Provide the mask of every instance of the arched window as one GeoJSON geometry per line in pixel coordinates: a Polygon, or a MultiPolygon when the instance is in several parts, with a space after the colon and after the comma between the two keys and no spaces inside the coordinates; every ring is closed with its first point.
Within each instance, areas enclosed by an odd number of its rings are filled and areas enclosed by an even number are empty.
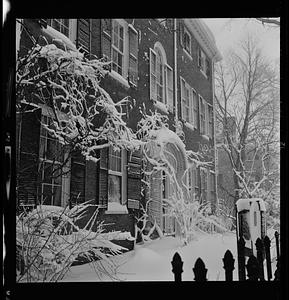
{"type": "Polygon", "coordinates": [[[156,79],[157,97],[157,101],[164,102],[164,61],[162,55],[159,49],[157,47],[156,52],[156,79]]]}
{"type": "Polygon", "coordinates": [[[159,42],[155,42],[154,49],[150,49],[150,99],[164,103],[171,107],[173,106],[173,71],[171,67],[167,63],[166,54],[164,48],[159,42]]]}

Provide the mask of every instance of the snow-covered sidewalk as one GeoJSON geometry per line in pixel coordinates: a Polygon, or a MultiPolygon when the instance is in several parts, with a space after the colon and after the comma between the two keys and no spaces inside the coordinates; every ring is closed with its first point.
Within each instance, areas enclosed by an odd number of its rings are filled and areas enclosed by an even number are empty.
{"type": "MultiPolygon", "coordinates": [[[[237,260],[237,252],[236,237],[235,233],[227,233],[225,234],[198,234],[197,238],[185,246],[181,246],[180,239],[172,237],[166,237],[149,242],[142,245],[136,245],[135,250],[113,257],[112,260],[117,267],[117,272],[115,280],[128,281],[173,281],[174,277],[171,264],[172,258],[175,252],[179,253],[184,263],[182,277],[183,281],[193,281],[194,277],[192,269],[198,256],[202,258],[208,270],[207,275],[208,280],[213,281],[220,280],[224,280],[224,272],[222,259],[227,249],[231,251],[235,259],[235,269],[233,273],[234,280],[238,279],[237,260]]],[[[112,281],[114,279],[104,274],[101,279],[97,275],[92,264],[84,264],[86,265],[73,266],[70,273],[61,281],[88,281],[112,281]]],[[[99,266],[105,262],[99,261],[94,263],[99,266]]]]}

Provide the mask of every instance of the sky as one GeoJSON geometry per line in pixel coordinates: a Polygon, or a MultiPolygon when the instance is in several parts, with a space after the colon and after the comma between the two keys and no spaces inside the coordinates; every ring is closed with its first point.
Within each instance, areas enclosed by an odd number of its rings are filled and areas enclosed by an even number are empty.
{"type": "Polygon", "coordinates": [[[236,19],[228,18],[213,18],[209,19],[202,19],[208,26],[211,30],[215,37],[217,46],[223,57],[225,51],[231,47],[234,48],[233,49],[237,47],[237,43],[249,32],[257,36],[259,40],[260,46],[262,47],[264,55],[268,57],[270,60],[277,61],[280,59],[280,28],[264,26],[260,23],[254,19],[244,18],[234,18],[236,19]]]}

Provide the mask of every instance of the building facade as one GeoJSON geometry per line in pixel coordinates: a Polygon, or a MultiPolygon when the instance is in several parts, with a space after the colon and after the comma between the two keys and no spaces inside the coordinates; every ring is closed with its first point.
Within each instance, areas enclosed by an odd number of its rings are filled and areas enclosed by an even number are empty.
{"type": "MultiPolygon", "coordinates": [[[[215,170],[214,93],[214,64],[221,59],[211,32],[201,20],[197,19],[22,19],[24,30],[20,28],[17,37],[17,55],[22,57],[32,46],[31,34],[41,45],[47,41],[71,50],[78,48],[88,57],[104,58],[111,62],[109,74],[102,80],[101,84],[115,102],[129,96],[135,105],[126,112],[125,118],[129,127],[135,130],[141,116],[139,108],[145,106],[147,111],[157,111],[167,116],[169,128],[175,132],[180,127],[184,133],[183,138],[187,150],[201,151],[204,160],[213,162],[209,168],[191,168],[186,179],[192,196],[200,201],[211,203],[212,212],[217,205],[215,170]]],[[[107,147],[99,151],[100,163],[85,160],[78,152],[67,154],[42,126],[51,122],[48,107],[43,107],[17,114],[17,198],[19,205],[33,205],[41,203],[48,205],[74,205],[81,202],[91,200],[91,210],[99,209],[98,219],[106,223],[105,230],[130,231],[134,237],[136,218],[141,212],[140,208],[150,199],[149,214],[158,224],[165,234],[175,234],[177,230],[175,221],[165,215],[167,209],[163,203],[170,192],[170,181],[157,171],[150,179],[150,190],[144,193],[142,183],[143,166],[142,153],[138,151],[131,153],[125,150],[117,152],[107,147]],[[67,169],[61,176],[52,176],[64,162],[67,169]]],[[[186,157],[171,146],[171,151],[177,162],[177,168],[180,175],[187,167],[186,157]]],[[[127,241],[125,246],[132,250],[133,242],[127,241]]]]}

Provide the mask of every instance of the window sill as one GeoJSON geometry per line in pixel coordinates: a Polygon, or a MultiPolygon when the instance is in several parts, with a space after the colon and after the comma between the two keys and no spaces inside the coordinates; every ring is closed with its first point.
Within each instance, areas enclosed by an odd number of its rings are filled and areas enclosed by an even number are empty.
{"type": "Polygon", "coordinates": [[[126,205],[123,205],[119,203],[115,202],[109,202],[108,204],[107,211],[106,209],[105,214],[128,214],[128,210],[126,205]]]}
{"type": "Polygon", "coordinates": [[[109,76],[117,81],[122,84],[125,88],[129,89],[130,87],[130,86],[127,80],[121,75],[115,71],[113,70],[112,70],[109,73],[108,72],[109,76]]]}
{"type": "Polygon", "coordinates": [[[202,134],[201,137],[206,140],[209,141],[210,140],[209,136],[202,134]]]}
{"type": "Polygon", "coordinates": [[[196,126],[187,121],[185,121],[184,124],[187,128],[193,131],[194,131],[198,128],[194,127],[196,126]]]}
{"type": "Polygon", "coordinates": [[[162,102],[155,100],[152,102],[154,103],[154,107],[161,111],[163,113],[167,114],[167,115],[169,114],[169,110],[166,104],[162,102]]]}

